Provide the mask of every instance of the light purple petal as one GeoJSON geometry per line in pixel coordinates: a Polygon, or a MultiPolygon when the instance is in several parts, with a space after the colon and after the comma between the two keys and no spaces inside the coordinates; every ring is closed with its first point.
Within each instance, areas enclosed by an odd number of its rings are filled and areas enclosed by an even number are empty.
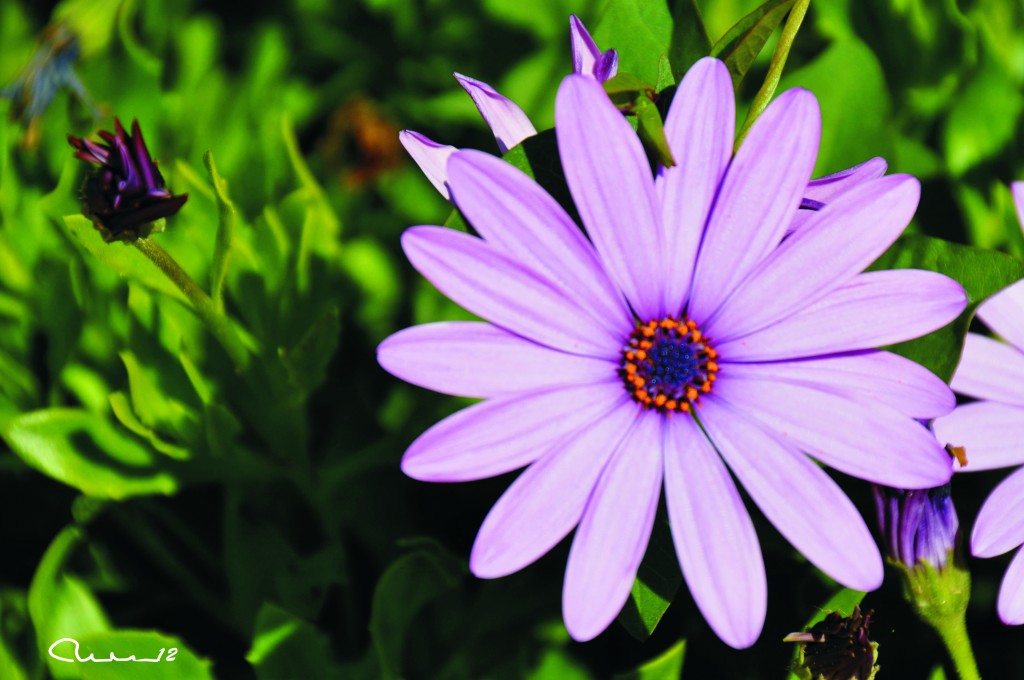
{"type": "Polygon", "coordinates": [[[1024,407],[984,401],[958,406],[951,414],[935,420],[933,428],[940,443],[965,447],[968,464],[961,471],[972,472],[1024,464],[1024,407]]]}
{"type": "Polygon", "coordinates": [[[422,481],[445,482],[469,481],[499,475],[528,465],[541,457],[566,436],[589,427],[623,396],[621,381],[612,383],[555,389],[536,393],[496,398],[470,406],[435,424],[412,443],[402,459],[402,471],[409,476],[422,481]]]}
{"type": "Polygon", "coordinates": [[[1000,618],[1006,625],[1019,625],[1024,624],[1024,550],[1019,550],[1012,560],[1004,576],[997,600],[997,610],[1000,618]]]}
{"type": "Polygon", "coordinates": [[[399,140],[427,178],[444,197],[450,200],[450,195],[447,185],[447,172],[446,167],[449,157],[457,151],[456,147],[436,143],[420,133],[408,130],[404,130],[399,133],[399,140]]]}
{"type": "Polygon", "coordinates": [[[871,406],[823,391],[802,386],[732,375],[724,367],[708,400],[720,398],[746,415],[766,425],[784,442],[792,445],[835,469],[858,478],[892,487],[909,489],[937,487],[948,481],[952,473],[949,456],[931,433],[916,421],[881,405],[871,406]]]}
{"type": "Polygon", "coordinates": [[[864,273],[805,309],[764,329],[730,341],[714,345],[723,361],[749,362],[796,358],[872,348],[919,337],[944,326],[956,318],[966,305],[967,299],[962,287],[950,278],[935,272],[905,269],[864,273]]]}
{"type": "Polygon", "coordinates": [[[425,226],[408,228],[402,236],[402,245],[411,264],[444,294],[462,307],[505,329],[539,343],[565,351],[604,358],[617,358],[623,339],[594,324],[591,316],[576,303],[570,291],[564,291],[542,275],[475,237],[446,228],[425,226]]]}
{"type": "Polygon", "coordinates": [[[390,336],[378,348],[378,363],[391,374],[413,384],[442,393],[468,397],[484,398],[556,387],[606,382],[616,378],[618,365],[611,361],[560,352],[534,343],[487,323],[473,322],[442,322],[411,327],[390,336]]]}
{"type": "Polygon", "coordinates": [[[1001,402],[1024,406],[1024,353],[1012,346],[980,335],[969,333],[966,337],[962,357],[950,385],[959,393],[982,399],[989,399],[1001,402]]]}
{"type": "Polygon", "coordinates": [[[647,546],[659,502],[662,479],[662,451],[663,447],[662,418],[651,414],[634,419],[635,425],[607,464],[591,496],[573,541],[568,560],[563,591],[563,616],[570,635],[577,641],[587,641],[598,635],[614,620],[628,597],[647,546]]]}
{"type": "Polygon", "coordinates": [[[699,414],[706,431],[747,492],[769,520],[790,543],[809,560],[844,586],[864,591],[880,587],[883,577],[883,563],[874,539],[854,505],[833,480],[809,458],[785,445],[727,405],[708,400],[699,414]]]}
{"type": "Polygon", "coordinates": [[[602,83],[616,75],[618,58],[615,50],[609,50],[603,54],[598,47],[582,22],[576,15],[570,15],[570,33],[573,67],[574,73],[593,78],[602,83]]]}
{"type": "Polygon", "coordinates": [[[787,239],[758,265],[713,318],[705,323],[704,330],[710,337],[725,341],[762,329],[809,305],[849,281],[880,256],[905,229],[915,212],[920,194],[920,182],[908,175],[894,175],[865,183],[852,189],[815,214],[814,224],[787,239]]]}
{"type": "Polygon", "coordinates": [[[625,300],[604,272],[593,247],[560,205],[532,179],[513,166],[485,153],[467,150],[456,154],[449,163],[450,180],[455,203],[486,242],[540,272],[573,296],[574,301],[592,314],[593,322],[617,334],[632,328],[634,321],[625,300]]]}
{"type": "Polygon", "coordinates": [[[537,131],[524,112],[513,102],[502,95],[486,83],[455,73],[455,77],[471,97],[484,120],[493,133],[501,154],[518,145],[524,140],[537,134],[537,131]]]}
{"type": "Polygon", "coordinates": [[[882,177],[887,169],[887,162],[882,157],[875,157],[865,162],[847,169],[810,181],[804,193],[804,197],[820,203],[828,204],[849,190],[865,182],[882,177]]]}
{"type": "Polygon", "coordinates": [[[664,317],[661,295],[662,282],[666,279],[663,261],[663,239],[653,179],[648,161],[636,134],[624,117],[612,104],[602,87],[592,79],[571,75],[564,79],[556,98],[556,130],[561,159],[567,182],[582,220],[608,274],[624,294],[638,316],[644,320],[664,317]]]}
{"type": "Polygon", "coordinates": [[[793,89],[782,94],[764,111],[750,131],[729,167],[707,226],[698,256],[688,315],[700,324],[707,320],[761,259],[775,248],[783,237],[799,206],[816,160],[820,135],[820,112],[816,99],[807,90],[793,89]]]}
{"type": "Polygon", "coordinates": [[[868,405],[880,404],[915,419],[930,419],[945,415],[952,411],[956,403],[954,394],[942,380],[926,369],[903,357],[885,351],[869,350],[856,353],[767,363],[725,364],[729,374],[752,377],[773,381],[781,381],[807,386],[859,400],[868,405]]]}
{"type": "Polygon", "coordinates": [[[1024,350],[1024,281],[1019,281],[992,296],[980,305],[976,315],[993,331],[1017,348],[1024,350]]]}
{"type": "Polygon", "coordinates": [[[666,423],[665,462],[666,501],[673,537],[683,574],[694,600],[711,627],[722,640],[734,648],[747,648],[756,641],[763,627],[767,605],[767,583],[760,547],[752,522],[732,479],[718,454],[692,418],[683,415],[666,423]]]}
{"type": "Polygon", "coordinates": [[[994,488],[986,500],[979,512],[972,531],[971,540],[971,551],[976,557],[989,558],[1008,552],[1024,543],[1024,469],[1018,469],[994,488]]]}
{"type": "Polygon", "coordinates": [[[670,275],[662,281],[664,308],[671,314],[679,314],[689,293],[698,247],[720,183],[731,159],[735,130],[735,106],[732,82],[725,64],[716,59],[704,58],[692,66],[680,83],[665,121],[666,137],[678,164],[670,168],[661,167],[656,181],[664,229],[665,249],[670,275]]]}
{"type": "Polygon", "coordinates": [[[1017,181],[1011,183],[1010,187],[1014,203],[1016,215],[1021,226],[1024,228],[1024,182],[1017,181]]]}
{"type": "Polygon", "coordinates": [[[564,538],[578,523],[592,491],[608,460],[637,420],[637,408],[624,394],[607,414],[596,419],[591,426],[555,445],[551,451],[521,474],[489,512],[476,538],[470,559],[471,571],[480,578],[496,578],[513,573],[532,563],[564,538]]]}

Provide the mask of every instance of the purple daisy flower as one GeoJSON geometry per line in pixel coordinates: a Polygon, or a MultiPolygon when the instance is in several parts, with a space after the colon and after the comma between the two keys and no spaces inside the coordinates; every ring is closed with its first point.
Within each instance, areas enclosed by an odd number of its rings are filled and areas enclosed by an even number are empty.
{"type": "Polygon", "coordinates": [[[431,427],[410,446],[401,463],[406,475],[441,483],[482,479],[528,466],[490,511],[477,537],[469,563],[475,575],[489,579],[522,570],[575,530],[563,590],[564,621],[574,639],[589,640],[607,628],[627,599],[651,532],[663,485],[679,562],[697,604],[716,633],[732,647],[750,646],[760,634],[766,607],[765,573],[757,537],[730,470],[768,519],[811,561],[845,585],[864,590],[877,588],[884,574],[878,549],[857,509],[812,457],[848,474],[892,487],[921,488],[945,483],[951,472],[947,454],[916,420],[948,413],[955,403],[948,387],[919,365],[874,347],[917,337],[954,320],[967,302],[961,286],[937,273],[909,270],[860,273],[903,231],[917,207],[918,182],[898,174],[863,182],[813,214],[806,226],[785,238],[798,211],[817,155],[821,119],[815,97],[803,89],[785,92],[765,111],[733,159],[734,105],[731,82],[725,64],[710,58],[699,61],[682,80],[666,120],[667,138],[679,165],[653,173],[636,134],[595,81],[575,74],[564,79],[556,99],[556,130],[563,169],[588,239],[560,205],[523,173],[497,158],[475,151],[454,152],[447,167],[453,200],[482,238],[435,226],[412,227],[402,236],[403,247],[413,266],[447,296],[486,321],[426,324],[391,335],[377,350],[381,366],[409,382],[441,392],[484,399],[431,427]]]}
{"type": "MultiPolygon", "coordinates": [[[[955,391],[979,400],[958,407],[949,415],[935,421],[934,428],[939,440],[965,448],[968,464],[957,471],[969,472],[1024,465],[1024,375],[1024,280],[1007,288],[988,299],[978,308],[977,317],[1006,343],[971,332],[967,335],[961,360],[951,384],[955,391]]],[[[1024,544],[1024,467],[1014,472],[994,489],[980,510],[971,534],[971,552],[978,557],[995,557],[1024,544]]],[[[1009,625],[1024,624],[1024,550],[1018,550],[1005,574],[998,597],[997,608],[1000,618],[1009,625]]],[[[1024,226],[1024,182],[1015,182],[1011,187],[1019,219],[1024,226]]]]}

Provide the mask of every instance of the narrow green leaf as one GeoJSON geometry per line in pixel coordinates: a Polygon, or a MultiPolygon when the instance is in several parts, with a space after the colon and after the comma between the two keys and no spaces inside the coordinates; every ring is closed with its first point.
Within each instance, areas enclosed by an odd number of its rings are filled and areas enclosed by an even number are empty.
{"type": "Polygon", "coordinates": [[[899,269],[908,268],[935,271],[951,277],[964,287],[969,302],[964,312],[949,325],[923,337],[886,348],[922,365],[947,382],[951,379],[957,365],[970,321],[980,303],[993,294],[1024,277],[1024,262],[1006,254],[948,242],[920,235],[904,235],[871,266],[871,270],[899,269]]]}
{"type": "Polygon", "coordinates": [[[655,91],[659,93],[663,92],[666,88],[670,87],[676,84],[676,79],[672,71],[671,63],[667,57],[663,55],[659,60],[658,77],[655,87],[655,91]]]}
{"type": "Polygon", "coordinates": [[[794,4],[795,0],[768,0],[738,21],[720,38],[710,50],[710,54],[722,60],[726,65],[732,77],[734,88],[738,88],[742,80],[775,30],[781,23],[794,4]]]}
{"type": "Polygon", "coordinates": [[[628,601],[617,619],[629,633],[642,642],[650,636],[671,604],[682,583],[682,577],[672,541],[671,533],[667,523],[663,521],[655,523],[647,551],[641,564],[628,601]]]}
{"type": "Polygon", "coordinates": [[[341,669],[333,662],[330,639],[310,623],[270,603],[264,603],[256,618],[252,645],[245,658],[253,667],[259,680],[272,680],[289,677],[336,679],[342,678],[341,669]]]}
{"type": "Polygon", "coordinates": [[[648,98],[644,97],[638,100],[635,108],[638,125],[637,131],[640,139],[650,156],[654,158],[658,164],[669,168],[676,164],[671,151],[665,134],[663,122],[657,106],[648,98]]]}
{"type": "Polygon", "coordinates": [[[279,355],[288,373],[290,382],[303,393],[309,393],[321,383],[325,376],[328,363],[338,347],[341,333],[340,312],[338,308],[332,307],[322,314],[306,332],[300,341],[293,347],[287,349],[279,348],[279,355]]]}
{"type": "Polygon", "coordinates": [[[934,668],[929,676],[929,680],[947,680],[947,677],[943,667],[940,665],[934,668]]]}
{"type": "Polygon", "coordinates": [[[402,677],[402,661],[406,635],[412,621],[421,608],[458,584],[463,570],[462,564],[438,545],[431,549],[421,549],[403,556],[390,565],[381,577],[374,592],[369,627],[377,654],[382,677],[387,679],[402,677]]]}
{"type": "MultiPolygon", "coordinates": [[[[212,680],[213,676],[210,661],[196,656],[179,638],[154,631],[123,629],[96,633],[76,638],[80,645],[79,652],[83,658],[94,653],[96,660],[109,659],[112,653],[120,659],[135,655],[139,662],[99,664],[95,663],[77,663],[73,665],[79,669],[79,677],[83,680],[175,680],[182,678],[193,680],[212,680]],[[156,659],[160,662],[142,663],[143,659],[156,659]]],[[[75,648],[68,643],[57,648],[55,652],[62,656],[72,656],[75,648]]]]}
{"type": "Polygon", "coordinates": [[[23,414],[10,419],[3,424],[0,434],[12,450],[29,465],[57,480],[74,487],[88,495],[104,498],[121,499],[137,495],[174,493],[178,486],[176,481],[152,452],[98,415],[75,409],[44,409],[23,414]]]}
{"type": "Polygon", "coordinates": [[[796,0],[791,9],[771,60],[768,72],[762,85],[755,97],[748,111],[746,119],[737,136],[735,148],[738,148],[756,120],[769,104],[780,81],[788,56],[807,10],[810,0],[796,0]]]}
{"type": "Polygon", "coordinates": [[[203,156],[203,160],[216,196],[219,220],[214,252],[211,268],[211,297],[218,310],[223,311],[223,288],[231,246],[234,236],[236,221],[236,210],[227,193],[227,183],[218,172],[212,151],[208,150],[203,156]]]}
{"type": "Polygon", "coordinates": [[[677,680],[681,677],[686,648],[686,639],[678,642],[659,656],[645,663],[633,671],[615,676],[615,680],[677,680]]]}

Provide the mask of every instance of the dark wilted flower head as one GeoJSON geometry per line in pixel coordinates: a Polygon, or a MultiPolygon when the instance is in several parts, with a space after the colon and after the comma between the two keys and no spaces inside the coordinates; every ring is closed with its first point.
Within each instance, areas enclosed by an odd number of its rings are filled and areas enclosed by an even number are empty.
{"type": "Polygon", "coordinates": [[[817,680],[870,680],[878,672],[875,665],[877,645],[869,639],[869,628],[873,610],[862,616],[859,607],[855,607],[851,615],[847,618],[838,612],[832,612],[805,633],[790,634],[784,641],[801,642],[800,662],[796,670],[799,676],[817,680]]]}
{"type": "Polygon", "coordinates": [[[188,198],[188,194],[174,195],[166,188],[164,179],[147,148],[137,121],[133,120],[131,134],[126,133],[119,120],[115,119],[115,132],[102,131],[98,134],[104,142],[100,144],[68,135],[69,142],[76,150],[75,157],[99,166],[88,175],[83,188],[83,213],[92,220],[107,242],[115,240],[132,241],[151,234],[153,221],[176,214],[188,198]]]}
{"type": "Polygon", "coordinates": [[[879,524],[889,557],[911,570],[923,561],[939,570],[945,567],[954,548],[959,527],[957,514],[951,497],[949,483],[932,489],[907,490],[878,486],[874,488],[879,524]]]}

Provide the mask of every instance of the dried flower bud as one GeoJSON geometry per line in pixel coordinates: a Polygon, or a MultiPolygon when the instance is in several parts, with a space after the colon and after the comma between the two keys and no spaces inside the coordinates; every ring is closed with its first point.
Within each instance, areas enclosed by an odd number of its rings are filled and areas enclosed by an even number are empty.
{"type": "Polygon", "coordinates": [[[832,612],[805,633],[795,633],[786,637],[784,641],[802,643],[795,671],[800,677],[809,680],[872,680],[879,669],[875,664],[878,645],[870,640],[868,631],[873,610],[862,616],[859,607],[855,607],[850,617],[844,617],[838,612],[832,612]]]}
{"type": "Polygon", "coordinates": [[[188,194],[174,195],[166,188],[164,179],[146,147],[137,121],[133,119],[131,135],[127,134],[119,121],[115,118],[115,132],[101,131],[102,144],[68,135],[68,141],[76,150],[75,157],[99,166],[87,176],[83,189],[83,214],[91,219],[106,241],[120,240],[129,242],[149,235],[153,229],[152,222],[176,214],[188,198],[188,194]]]}

